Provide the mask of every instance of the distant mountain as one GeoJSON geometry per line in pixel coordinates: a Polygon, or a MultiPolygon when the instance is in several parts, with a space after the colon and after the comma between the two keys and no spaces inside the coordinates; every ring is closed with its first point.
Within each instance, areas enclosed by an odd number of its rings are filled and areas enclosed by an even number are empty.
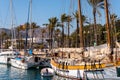
{"type": "MultiPolygon", "coordinates": [[[[34,37],[37,37],[42,38],[42,29],[44,28],[40,27],[35,29],[34,30],[34,37]]],[[[2,32],[6,32],[9,36],[11,32],[11,29],[1,28],[0,29],[0,35],[2,32]]],[[[26,35],[26,31],[24,30],[19,32],[21,33],[19,34],[21,34],[24,39],[26,37],[25,33],[26,35]]],[[[48,38],[48,30],[46,28],[46,34],[45,32],[44,37],[48,38]]],[[[28,30],[28,37],[30,37],[30,35],[31,33],[29,32],[33,30],[28,30]]],[[[16,34],[15,33],[16,37],[18,33],[17,32],[17,31],[15,32],[16,34]]]]}
{"type": "Polygon", "coordinates": [[[5,33],[10,34],[11,30],[9,29],[4,28],[0,28],[0,34],[3,32],[7,32],[5,33]]]}

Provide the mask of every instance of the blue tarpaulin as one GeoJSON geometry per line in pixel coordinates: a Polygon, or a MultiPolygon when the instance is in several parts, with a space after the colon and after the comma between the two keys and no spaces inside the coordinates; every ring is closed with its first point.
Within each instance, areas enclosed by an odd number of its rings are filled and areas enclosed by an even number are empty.
{"type": "Polygon", "coordinates": [[[29,54],[32,55],[33,54],[33,50],[31,49],[29,49],[29,54]]]}

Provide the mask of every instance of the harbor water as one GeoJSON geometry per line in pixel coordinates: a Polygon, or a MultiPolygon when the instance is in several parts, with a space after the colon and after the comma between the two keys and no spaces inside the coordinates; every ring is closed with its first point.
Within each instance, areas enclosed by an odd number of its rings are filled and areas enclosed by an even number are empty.
{"type": "MultiPolygon", "coordinates": [[[[71,80],[73,79],[69,79],[61,77],[56,75],[52,77],[42,77],[40,73],[41,69],[40,68],[38,69],[32,68],[28,70],[24,70],[13,67],[9,65],[0,64],[0,80],[71,80]]],[[[110,79],[103,79],[106,80],[112,80],[110,79]]],[[[114,80],[119,80],[117,79],[111,79],[114,80]]],[[[119,71],[118,74],[120,71],[120,69],[119,71]]]]}
{"type": "Polygon", "coordinates": [[[60,77],[56,76],[52,77],[43,77],[45,78],[41,77],[40,72],[41,69],[38,69],[32,68],[28,70],[24,70],[13,67],[9,65],[0,64],[0,80],[69,80],[71,79],[67,79],[60,77]]]}

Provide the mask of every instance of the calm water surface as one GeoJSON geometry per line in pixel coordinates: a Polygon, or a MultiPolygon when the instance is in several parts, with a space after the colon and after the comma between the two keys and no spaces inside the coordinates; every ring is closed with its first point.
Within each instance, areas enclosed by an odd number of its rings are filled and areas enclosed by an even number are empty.
{"type": "Polygon", "coordinates": [[[41,77],[40,73],[40,69],[34,69],[24,70],[13,67],[9,65],[0,64],[0,80],[70,80],[68,79],[67,79],[60,77],[57,76],[46,78],[41,77]]]}

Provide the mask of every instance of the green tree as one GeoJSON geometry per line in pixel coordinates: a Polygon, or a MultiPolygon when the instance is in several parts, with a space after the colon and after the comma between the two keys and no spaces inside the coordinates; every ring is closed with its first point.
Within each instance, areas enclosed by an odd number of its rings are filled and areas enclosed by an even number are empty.
{"type": "MultiPolygon", "coordinates": [[[[77,11],[74,13],[73,14],[76,20],[76,26],[77,24],[76,29],[76,47],[79,47],[79,44],[78,44],[80,40],[79,39],[79,18],[78,11],[77,11]]],[[[85,23],[86,22],[86,18],[83,14],[82,16],[82,22],[85,23]]]]}
{"type": "Polygon", "coordinates": [[[72,17],[69,15],[67,15],[66,20],[68,28],[68,47],[70,47],[70,22],[72,21],[72,17]]]}
{"type": "Polygon", "coordinates": [[[97,45],[97,32],[96,19],[96,14],[97,12],[100,16],[102,14],[99,12],[99,8],[105,9],[104,8],[104,0],[87,0],[90,5],[92,6],[93,10],[94,23],[94,38],[97,45]]]}
{"type": "Polygon", "coordinates": [[[33,48],[32,44],[33,46],[33,40],[35,29],[39,27],[40,26],[36,26],[38,25],[34,22],[32,22],[31,25],[31,30],[30,28],[31,33],[30,31],[31,35],[30,33],[32,39],[31,44],[31,48],[33,48]]]}
{"type": "Polygon", "coordinates": [[[44,27],[45,25],[48,31],[48,35],[49,39],[47,41],[49,45],[50,48],[50,39],[51,41],[50,37],[51,31],[50,24],[46,23],[42,25],[44,25],[44,27]]]}
{"type": "MultiPolygon", "coordinates": [[[[4,31],[2,31],[0,36],[1,36],[2,43],[0,44],[6,43],[7,33],[4,31]]],[[[8,44],[6,45],[7,44],[4,45],[5,47],[8,46],[8,44]]]]}
{"type": "Polygon", "coordinates": [[[53,17],[49,19],[49,24],[51,35],[50,33],[51,37],[51,41],[50,45],[52,46],[50,46],[52,50],[53,44],[52,45],[53,41],[53,35],[54,29],[57,25],[58,20],[57,17],[53,17]]]}
{"type": "Polygon", "coordinates": [[[15,37],[19,40],[16,41],[18,42],[17,49],[21,50],[20,49],[20,31],[23,30],[23,26],[21,25],[20,25],[16,28],[17,32],[17,37],[15,37]]]}
{"type": "Polygon", "coordinates": [[[66,19],[67,17],[65,13],[63,14],[62,14],[60,18],[61,22],[62,33],[61,44],[63,44],[62,47],[64,47],[64,22],[66,22],[66,19]]]}
{"type": "Polygon", "coordinates": [[[44,34],[46,33],[46,30],[44,28],[41,30],[42,34],[42,45],[43,43],[44,34]]]}
{"type": "MultiPolygon", "coordinates": [[[[60,41],[59,38],[60,40],[60,34],[61,32],[59,28],[58,27],[55,31],[55,41],[57,41],[57,46],[60,47],[60,43],[59,45],[60,41]]],[[[63,45],[63,44],[62,43],[62,45],[63,45]]]]}

